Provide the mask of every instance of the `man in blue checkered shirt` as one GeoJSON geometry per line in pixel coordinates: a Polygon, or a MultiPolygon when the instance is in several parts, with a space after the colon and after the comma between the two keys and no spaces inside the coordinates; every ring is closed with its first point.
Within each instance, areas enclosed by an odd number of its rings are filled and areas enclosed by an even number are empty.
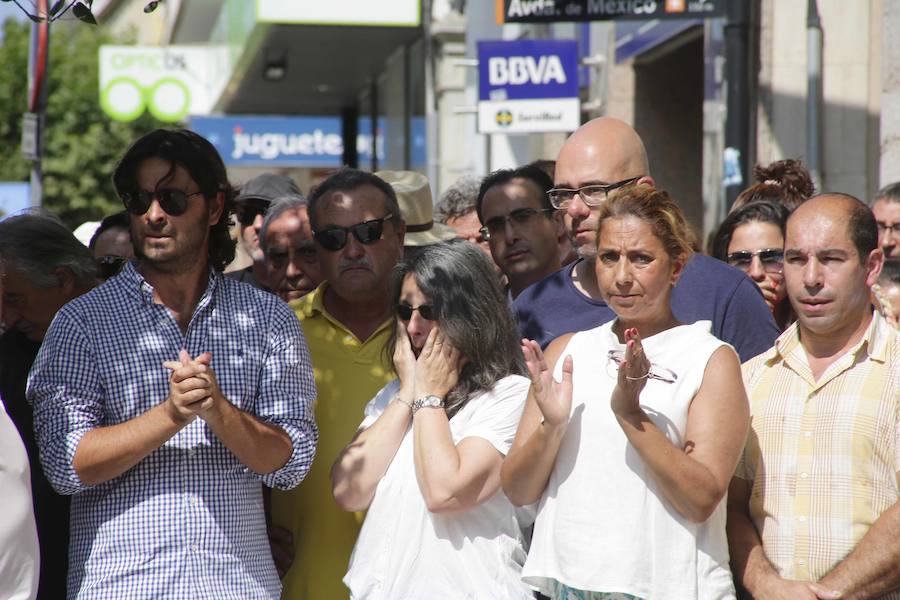
{"type": "Polygon", "coordinates": [[[278,297],[223,277],[220,271],[234,256],[234,244],[227,231],[233,192],[220,156],[209,142],[187,130],[157,130],[136,141],[118,165],[112,181],[130,214],[137,258],[106,284],[66,305],[53,321],[29,378],[28,395],[34,406],[35,428],[44,470],[59,493],[73,494],[68,592],[69,598],[203,598],[216,599],[279,598],[281,587],[267,542],[261,483],[284,489],[298,485],[310,468],[318,435],[312,409],[315,390],[307,346],[296,317],[278,297]]]}

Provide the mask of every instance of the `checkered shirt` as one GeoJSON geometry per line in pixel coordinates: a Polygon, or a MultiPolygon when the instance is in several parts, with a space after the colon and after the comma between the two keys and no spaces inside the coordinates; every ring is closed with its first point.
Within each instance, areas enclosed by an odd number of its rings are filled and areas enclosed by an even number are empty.
{"type": "MultiPolygon", "coordinates": [[[[799,338],[797,323],[781,335],[772,349],[743,364],[743,373],[751,405],[751,432],[735,476],[752,482],[750,514],[760,535],[766,555],[785,578],[814,581],[824,576],[854,548],[879,516],[898,501],[898,472],[900,468],[900,337],[877,312],[862,339],[815,381],[799,338]]],[[[899,592],[884,597],[900,598],[899,592]]]]}
{"type": "Polygon", "coordinates": [[[29,377],[28,398],[34,404],[35,428],[43,469],[58,492],[73,495],[68,594],[71,599],[154,598],[228,599],[279,598],[281,589],[267,540],[261,484],[286,489],[298,485],[310,468],[318,435],[312,408],[315,390],[307,346],[296,317],[279,298],[211,271],[208,284],[184,334],[167,308],[154,302],[152,286],[129,263],[118,276],[65,306],[54,319],[29,377]],[[175,360],[183,347],[193,356],[210,350],[213,368],[223,395],[239,408],[285,430],[294,448],[285,466],[263,477],[247,469],[214,435],[202,419],[196,419],[123,475],[96,486],[86,486],[71,466],[78,442],[91,429],[129,421],[165,400],[169,391],[167,360],[175,360]]]}

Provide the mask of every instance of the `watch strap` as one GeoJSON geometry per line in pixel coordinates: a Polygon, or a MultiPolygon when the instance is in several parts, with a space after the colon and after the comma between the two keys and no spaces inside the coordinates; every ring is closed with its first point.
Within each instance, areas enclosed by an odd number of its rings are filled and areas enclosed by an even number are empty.
{"type": "Polygon", "coordinates": [[[444,408],[444,400],[438,396],[434,395],[427,395],[414,401],[412,408],[414,415],[420,408],[444,408]]]}

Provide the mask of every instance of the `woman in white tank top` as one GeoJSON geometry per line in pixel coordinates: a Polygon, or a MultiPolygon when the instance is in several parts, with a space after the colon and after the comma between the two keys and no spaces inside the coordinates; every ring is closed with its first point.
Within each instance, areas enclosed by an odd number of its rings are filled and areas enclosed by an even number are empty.
{"type": "Polygon", "coordinates": [[[645,184],[618,189],[600,208],[596,274],[602,296],[618,318],[591,331],[565,335],[549,344],[545,357],[534,341],[522,345],[533,384],[514,442],[501,470],[503,489],[515,505],[539,504],[531,547],[522,578],[553,599],[629,598],[685,600],[735,598],[729,565],[724,497],[747,433],[748,409],[737,356],[732,348],[709,334],[709,321],[682,326],[673,315],[669,302],[671,291],[691,253],[684,216],[668,195],[645,184]]]}

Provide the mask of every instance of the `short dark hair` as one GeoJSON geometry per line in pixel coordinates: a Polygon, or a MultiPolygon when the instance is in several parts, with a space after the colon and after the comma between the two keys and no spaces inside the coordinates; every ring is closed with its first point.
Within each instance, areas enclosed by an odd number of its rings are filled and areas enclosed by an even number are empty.
{"type": "Polygon", "coordinates": [[[870,205],[871,206],[879,200],[884,200],[888,202],[900,202],[900,182],[894,182],[883,187],[877,192],[870,205]]]}
{"type": "Polygon", "coordinates": [[[158,158],[171,163],[169,174],[173,174],[176,166],[182,166],[198,185],[205,198],[209,199],[221,192],[224,196],[224,210],[217,223],[211,225],[208,258],[209,264],[221,272],[235,257],[235,243],[230,234],[230,217],[234,209],[235,192],[227,177],[227,171],[220,155],[213,145],[200,135],[185,129],[157,129],[138,139],[127,151],[116,167],[112,179],[118,195],[134,190],[137,186],[137,173],[142,161],[151,158],[158,158]]]}
{"type": "Polygon", "coordinates": [[[104,217],[90,239],[88,246],[92,251],[95,247],[99,236],[108,230],[116,228],[123,229],[130,233],[130,218],[127,211],[121,211],[104,217]]]}
{"type": "Polygon", "coordinates": [[[311,191],[308,198],[308,211],[311,227],[315,231],[317,227],[317,205],[324,196],[336,191],[351,191],[366,185],[371,185],[384,193],[388,212],[394,217],[390,220],[396,225],[403,220],[396,194],[392,186],[379,177],[372,173],[352,168],[346,167],[335,171],[311,191]]]}
{"type": "MultiPolygon", "coordinates": [[[[448,416],[453,417],[474,394],[491,390],[499,379],[513,374],[527,375],[520,344],[520,337],[504,292],[500,287],[493,264],[484,252],[476,245],[462,239],[455,239],[446,242],[425,246],[412,257],[407,257],[396,266],[393,272],[391,301],[394,305],[398,304],[404,279],[408,274],[413,276],[419,288],[434,308],[443,333],[468,361],[461,371],[457,385],[446,395],[445,406],[448,416]]],[[[392,362],[399,330],[395,325],[384,349],[385,357],[392,362]]]]}
{"type": "Polygon", "coordinates": [[[525,179],[533,182],[539,189],[541,206],[546,209],[553,209],[547,193],[553,186],[553,181],[545,170],[533,164],[529,164],[515,169],[502,169],[493,171],[483,179],[479,190],[476,202],[476,210],[480,221],[482,221],[482,207],[484,197],[490,188],[508,183],[514,179],[525,179]]]}
{"type": "Polygon", "coordinates": [[[853,205],[848,216],[848,226],[849,236],[859,255],[860,262],[864,265],[870,253],[878,247],[878,233],[877,222],[871,209],[863,202],[850,194],[837,194],[853,200],[853,205]]]}
{"type": "Polygon", "coordinates": [[[882,285],[900,284],[900,258],[892,258],[884,260],[882,270],[877,281],[882,285]]]}
{"type": "Polygon", "coordinates": [[[789,211],[785,204],[777,200],[766,199],[751,202],[728,214],[719,227],[711,244],[710,253],[714,258],[727,262],[728,248],[734,233],[741,225],[752,222],[770,223],[776,225],[784,236],[789,211]]]}

